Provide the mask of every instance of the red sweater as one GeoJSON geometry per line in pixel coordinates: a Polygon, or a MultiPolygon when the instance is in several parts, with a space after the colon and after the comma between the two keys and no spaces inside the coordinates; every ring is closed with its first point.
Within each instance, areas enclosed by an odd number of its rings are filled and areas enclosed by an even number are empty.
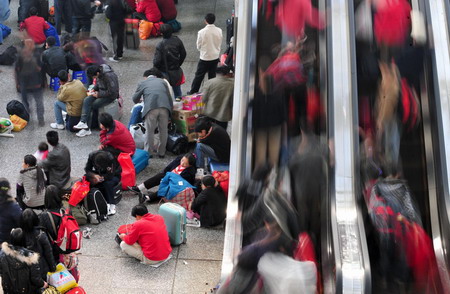
{"type": "Polygon", "coordinates": [[[171,20],[176,19],[177,15],[177,10],[175,4],[173,0],[156,0],[157,4],[158,7],[161,13],[161,17],[163,21],[167,21],[171,20]]]}
{"type": "Polygon", "coordinates": [[[137,5],[136,10],[139,13],[144,13],[148,21],[153,22],[159,22],[161,19],[161,15],[160,11],[156,2],[156,0],[140,0],[137,5]]]}
{"type": "Polygon", "coordinates": [[[115,127],[109,130],[101,130],[100,135],[100,143],[104,146],[110,146],[114,148],[118,149],[125,153],[129,153],[134,154],[136,147],[135,142],[131,134],[127,128],[120,122],[114,119],[115,127]]]}
{"type": "Polygon", "coordinates": [[[131,245],[138,242],[141,247],[145,257],[153,261],[161,261],[167,259],[172,250],[169,240],[168,232],[167,232],[163,217],[159,215],[155,215],[148,213],[139,220],[134,223],[129,234],[124,237],[123,241],[128,244],[131,245]]]}
{"type": "Polygon", "coordinates": [[[20,27],[21,30],[26,29],[27,32],[30,38],[37,44],[41,44],[45,42],[46,41],[45,30],[49,28],[50,27],[48,23],[46,22],[44,18],[37,16],[31,16],[27,18],[26,18],[20,27]]]}

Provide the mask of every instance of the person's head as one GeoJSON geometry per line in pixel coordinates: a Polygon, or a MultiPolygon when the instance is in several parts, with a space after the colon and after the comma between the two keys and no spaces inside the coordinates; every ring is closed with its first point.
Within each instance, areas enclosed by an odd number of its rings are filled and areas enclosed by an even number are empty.
{"type": "Polygon", "coordinates": [[[46,142],[41,142],[40,144],[39,142],[38,149],[39,151],[43,152],[48,151],[49,146],[48,145],[46,142]]]}
{"type": "Polygon", "coordinates": [[[226,75],[230,73],[230,68],[227,66],[220,66],[216,68],[216,73],[222,75],[226,75]]]}
{"type": "Polygon", "coordinates": [[[47,141],[50,145],[54,147],[54,146],[58,145],[59,141],[59,137],[57,132],[55,131],[48,131],[46,134],[47,141]]]}
{"type": "Polygon", "coordinates": [[[196,162],[196,160],[195,156],[191,153],[187,153],[181,158],[180,165],[184,167],[186,167],[195,166],[196,162]]]}
{"type": "Polygon", "coordinates": [[[58,73],[58,77],[60,81],[61,84],[63,84],[67,83],[69,78],[68,73],[66,70],[60,70],[58,73]]]}
{"type": "Polygon", "coordinates": [[[20,220],[20,229],[21,227],[24,232],[32,232],[34,228],[35,227],[39,225],[39,219],[37,215],[31,208],[26,208],[22,213],[20,220]]]}
{"type": "Polygon", "coordinates": [[[52,185],[48,185],[45,192],[44,204],[45,208],[50,209],[60,209],[62,205],[62,200],[59,194],[59,190],[56,186],[52,185]]]}
{"type": "Polygon", "coordinates": [[[150,69],[145,71],[143,75],[143,77],[147,78],[148,77],[152,75],[153,76],[160,78],[162,78],[162,73],[156,68],[152,68],[150,69]]]}
{"type": "Polygon", "coordinates": [[[214,177],[210,175],[208,175],[203,177],[201,183],[202,181],[202,189],[208,188],[215,187],[216,183],[216,181],[214,177]]]}
{"type": "Polygon", "coordinates": [[[49,48],[55,46],[56,42],[56,40],[54,36],[49,36],[48,38],[47,36],[46,43],[46,48],[49,48]]]}
{"type": "Polygon", "coordinates": [[[9,196],[9,191],[11,187],[9,181],[5,178],[0,178],[0,201],[8,196],[9,196]]]}
{"type": "Polygon", "coordinates": [[[114,120],[112,116],[108,113],[104,112],[99,115],[99,121],[101,129],[103,129],[110,130],[114,125],[114,120]]]}
{"type": "Polygon", "coordinates": [[[160,31],[164,39],[168,39],[172,36],[173,30],[172,26],[169,24],[164,24],[160,26],[160,31]]]}
{"type": "Polygon", "coordinates": [[[205,22],[208,24],[214,24],[216,18],[214,14],[212,13],[208,13],[205,17],[205,22]]]}
{"type": "Polygon", "coordinates": [[[34,16],[38,15],[38,11],[36,7],[31,7],[29,10],[29,14],[30,16],[34,16]]]}
{"type": "Polygon", "coordinates": [[[23,230],[20,228],[15,228],[11,231],[10,236],[10,243],[12,246],[19,247],[25,247],[25,236],[23,230]]]}
{"type": "Polygon", "coordinates": [[[137,205],[132,208],[131,215],[137,219],[138,220],[140,220],[144,215],[148,213],[148,210],[146,206],[142,204],[138,204],[140,205],[137,205]]]}
{"type": "Polygon", "coordinates": [[[88,76],[92,78],[96,78],[100,72],[100,66],[96,65],[91,65],[86,68],[86,72],[87,76],[88,76]]]}
{"type": "Polygon", "coordinates": [[[202,118],[197,119],[196,124],[195,122],[194,131],[200,136],[198,137],[202,137],[206,135],[210,129],[212,125],[212,124],[209,118],[205,117],[200,117],[202,118]]]}
{"type": "Polygon", "coordinates": [[[35,156],[30,154],[26,155],[25,154],[23,163],[22,167],[25,168],[23,169],[36,166],[37,162],[37,160],[35,156]]]}
{"type": "Polygon", "coordinates": [[[108,152],[106,151],[102,151],[104,152],[98,152],[95,156],[94,161],[94,165],[97,170],[100,174],[106,174],[110,168],[111,162],[111,154],[108,152]]]}

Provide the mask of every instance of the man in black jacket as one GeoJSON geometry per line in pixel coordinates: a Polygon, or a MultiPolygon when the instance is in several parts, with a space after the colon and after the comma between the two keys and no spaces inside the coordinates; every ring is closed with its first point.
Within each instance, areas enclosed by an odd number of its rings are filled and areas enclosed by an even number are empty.
{"type": "Polygon", "coordinates": [[[97,83],[93,89],[88,92],[88,97],[85,98],[83,102],[82,113],[79,123],[72,128],[80,130],[76,135],[79,137],[83,137],[91,134],[90,128],[92,112],[94,110],[109,104],[119,97],[119,87],[118,78],[116,74],[109,65],[105,64],[98,66],[94,65],[90,66],[86,69],[87,75],[96,78],[97,83]]]}
{"type": "Polygon", "coordinates": [[[46,49],[42,55],[42,59],[44,71],[51,77],[57,77],[59,71],[63,70],[67,70],[67,65],[65,53],[63,49],[59,46],[55,46],[56,40],[54,36],[49,36],[46,40],[46,46],[45,44],[46,49]]]}
{"type": "Polygon", "coordinates": [[[182,41],[176,36],[172,36],[173,30],[172,25],[166,24],[162,24],[160,30],[163,36],[163,40],[157,44],[153,61],[154,67],[158,69],[168,78],[174,92],[174,96],[178,97],[182,96],[181,89],[181,82],[183,74],[181,67],[186,57],[186,51],[182,41]]]}
{"type": "Polygon", "coordinates": [[[91,29],[91,20],[94,15],[94,11],[91,7],[91,0],[71,0],[72,14],[72,33],[74,36],[80,32],[80,38],[89,37],[91,29]]]}
{"type": "Polygon", "coordinates": [[[108,205],[108,215],[112,215],[116,213],[116,209],[114,197],[114,187],[120,182],[122,169],[120,165],[110,152],[101,150],[90,152],[85,168],[86,178],[91,184],[91,188],[94,187],[98,188],[103,194],[108,205]]]}
{"type": "MultiPolygon", "coordinates": [[[[125,29],[125,25],[126,9],[122,1],[123,0],[106,0],[105,11],[105,15],[109,20],[109,24],[112,36],[113,41],[113,45],[114,57],[110,57],[109,60],[114,62],[118,62],[122,59],[123,55],[123,50],[125,29]]],[[[102,3],[99,1],[95,1],[95,6],[100,6],[102,3]]]]}

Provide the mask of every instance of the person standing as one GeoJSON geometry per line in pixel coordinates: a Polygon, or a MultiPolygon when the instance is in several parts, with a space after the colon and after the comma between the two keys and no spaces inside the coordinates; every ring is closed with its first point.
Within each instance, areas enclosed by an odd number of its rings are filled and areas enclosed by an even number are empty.
{"type": "Polygon", "coordinates": [[[208,13],[205,17],[206,26],[198,32],[197,39],[197,48],[200,53],[200,57],[194,79],[191,86],[191,90],[187,93],[190,94],[197,93],[199,90],[202,82],[206,73],[208,73],[208,78],[211,79],[216,76],[216,70],[219,59],[222,40],[222,30],[214,25],[216,17],[213,13],[208,13]]]}
{"type": "Polygon", "coordinates": [[[122,251],[146,264],[157,264],[163,261],[170,259],[172,250],[169,240],[169,236],[162,216],[149,213],[147,207],[141,204],[133,207],[131,214],[136,220],[128,234],[120,234],[119,237],[122,241],[120,244],[122,251]]]}
{"type": "Polygon", "coordinates": [[[57,31],[58,35],[61,35],[62,25],[64,22],[65,30],[68,34],[72,34],[72,15],[73,11],[72,9],[71,0],[54,0],[55,16],[55,27],[57,31]]]}
{"type": "MultiPolygon", "coordinates": [[[[125,29],[125,25],[126,9],[121,0],[106,0],[107,9],[105,11],[105,15],[109,20],[109,24],[113,41],[113,45],[114,57],[110,57],[109,60],[114,62],[118,62],[122,59],[123,55],[123,50],[125,29]]],[[[99,1],[95,1],[95,5],[99,6],[102,3],[99,1]]]]}
{"type": "Polygon", "coordinates": [[[173,107],[173,101],[170,94],[169,88],[166,83],[161,77],[160,70],[153,68],[144,72],[145,80],[139,83],[137,88],[132,98],[134,103],[138,103],[141,101],[141,97],[143,96],[144,106],[142,113],[142,117],[144,118],[147,137],[145,144],[145,148],[150,154],[157,153],[160,158],[164,158],[165,154],[168,135],[168,123],[173,107]],[[154,131],[158,126],[160,137],[160,145],[154,150],[154,131]]]}
{"type": "Polygon", "coordinates": [[[46,135],[47,141],[53,148],[48,154],[47,158],[38,164],[48,173],[49,183],[59,188],[64,187],[66,183],[70,180],[71,164],[70,152],[68,148],[63,144],[59,142],[59,137],[57,131],[48,131],[46,135]]]}
{"type": "Polygon", "coordinates": [[[92,21],[91,21],[94,16],[94,11],[91,7],[91,0],[71,0],[72,16],[72,33],[74,37],[80,32],[80,39],[90,36],[91,26],[92,21]]]}
{"type": "Polygon", "coordinates": [[[36,103],[36,111],[39,123],[39,126],[44,126],[44,114],[43,91],[42,87],[43,79],[41,72],[42,65],[39,52],[35,48],[35,42],[31,39],[26,39],[24,42],[24,46],[19,55],[18,59],[15,64],[15,71],[17,87],[21,94],[22,102],[29,113],[30,109],[28,98],[29,94],[32,95],[36,103]]]}
{"type": "Polygon", "coordinates": [[[171,25],[167,24],[163,24],[160,29],[163,36],[163,40],[157,44],[153,62],[154,67],[158,69],[168,77],[174,93],[175,97],[179,97],[182,96],[181,89],[183,74],[181,67],[186,57],[186,51],[182,41],[176,36],[172,36],[173,30],[171,25]]]}

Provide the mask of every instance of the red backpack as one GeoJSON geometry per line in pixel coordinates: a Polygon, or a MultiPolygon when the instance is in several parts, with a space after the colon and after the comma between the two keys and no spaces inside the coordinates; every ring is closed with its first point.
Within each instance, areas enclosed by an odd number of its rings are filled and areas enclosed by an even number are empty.
{"type": "Polygon", "coordinates": [[[70,213],[70,209],[61,209],[61,213],[50,212],[52,214],[61,217],[61,223],[57,231],[52,215],[48,213],[54,230],[57,234],[56,240],[52,240],[55,244],[59,246],[61,250],[67,253],[73,252],[81,249],[81,245],[82,235],[78,224],[74,217],[70,213]]]}

